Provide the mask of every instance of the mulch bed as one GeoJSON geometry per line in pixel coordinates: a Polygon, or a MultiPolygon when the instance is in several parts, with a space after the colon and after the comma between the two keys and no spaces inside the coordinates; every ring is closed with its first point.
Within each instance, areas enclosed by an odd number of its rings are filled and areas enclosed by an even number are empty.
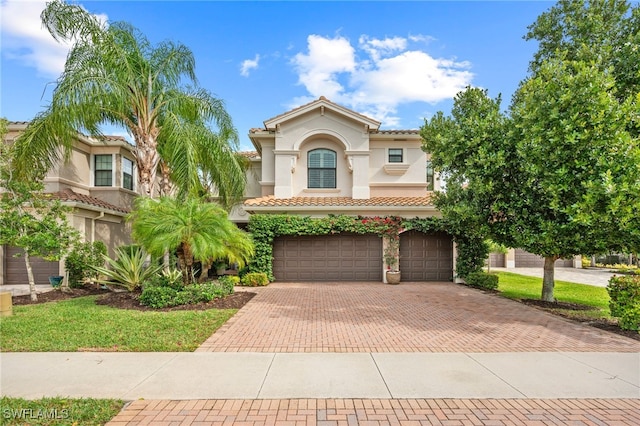
{"type": "Polygon", "coordinates": [[[93,285],[84,285],[83,287],[70,289],[70,292],[64,292],[60,290],[54,290],[38,294],[38,301],[32,302],[29,295],[17,296],[13,296],[12,301],[13,305],[25,305],[43,303],[55,301],[67,300],[72,298],[93,295],[102,295],[96,300],[96,304],[108,306],[121,309],[131,309],[143,311],[165,311],[188,310],[225,309],[239,309],[255,296],[255,293],[244,291],[239,291],[222,299],[215,299],[207,303],[202,303],[190,305],[185,305],[168,308],[156,309],[141,305],[139,301],[140,292],[115,291],[93,285]]]}
{"type": "Polygon", "coordinates": [[[584,324],[624,336],[636,340],[640,341],[640,335],[637,331],[629,330],[622,330],[618,325],[616,319],[594,319],[586,321],[574,318],[558,311],[560,309],[575,311],[585,311],[594,310],[594,307],[580,304],[564,302],[549,302],[536,299],[521,299],[520,301],[527,305],[533,306],[559,316],[584,324]]]}

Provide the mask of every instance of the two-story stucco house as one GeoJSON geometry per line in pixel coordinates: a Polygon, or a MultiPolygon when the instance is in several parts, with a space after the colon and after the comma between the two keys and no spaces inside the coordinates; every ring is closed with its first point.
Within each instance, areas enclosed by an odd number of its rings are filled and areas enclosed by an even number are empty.
{"type": "MultiPolygon", "coordinates": [[[[427,156],[421,148],[421,138],[418,130],[379,130],[382,123],[322,98],[265,121],[264,127],[251,129],[249,136],[257,151],[249,157],[252,162],[246,202],[231,215],[234,221],[247,222],[250,214],[286,213],[314,217],[342,214],[357,216],[399,216],[409,218],[436,216],[440,215],[430,200],[432,191],[439,188],[439,180],[435,178],[427,156]]],[[[362,281],[384,281],[381,237],[342,234],[324,236],[291,236],[275,238],[274,247],[274,275],[278,281],[326,281],[339,280],[362,281]]],[[[445,233],[425,234],[411,230],[400,235],[400,267],[403,281],[446,281],[453,279],[454,261],[454,247],[451,237],[445,233]]]]}
{"type": "MultiPolygon", "coordinates": [[[[78,133],[69,161],[53,167],[45,176],[45,192],[50,193],[72,209],[68,217],[70,223],[78,230],[85,241],[103,241],[112,255],[115,247],[131,243],[129,232],[125,222],[125,216],[130,210],[136,194],[136,181],[135,158],[133,154],[133,146],[123,138],[110,136],[99,140],[78,133]]],[[[14,247],[0,246],[0,284],[24,284],[28,282],[23,258],[13,256],[20,250],[14,247]]],[[[50,262],[34,258],[34,271],[36,284],[47,284],[49,275],[60,275],[64,270],[63,262],[50,262]]],[[[27,126],[27,122],[10,122],[3,143],[11,143],[27,126]]]]}

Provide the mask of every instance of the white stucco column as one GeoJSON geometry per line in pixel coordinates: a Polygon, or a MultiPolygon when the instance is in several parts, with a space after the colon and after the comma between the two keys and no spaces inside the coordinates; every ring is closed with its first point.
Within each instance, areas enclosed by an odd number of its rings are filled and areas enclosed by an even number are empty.
{"type": "Polygon", "coordinates": [[[505,256],[505,261],[506,259],[505,266],[508,268],[515,268],[515,249],[510,248],[507,252],[505,256]]]}
{"type": "Polygon", "coordinates": [[[292,186],[294,169],[293,166],[296,157],[290,153],[276,153],[275,158],[275,179],[274,194],[275,198],[291,198],[293,195],[293,190],[292,186]]]}
{"type": "Polygon", "coordinates": [[[369,152],[357,153],[351,152],[347,154],[352,158],[353,169],[352,186],[352,199],[370,199],[369,174],[369,152]]]}

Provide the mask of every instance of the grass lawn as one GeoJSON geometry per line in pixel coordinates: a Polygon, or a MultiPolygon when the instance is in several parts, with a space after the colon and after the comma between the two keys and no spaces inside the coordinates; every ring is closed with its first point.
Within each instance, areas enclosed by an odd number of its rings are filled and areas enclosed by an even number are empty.
{"type": "MultiPolygon", "coordinates": [[[[558,310],[574,317],[578,317],[587,319],[604,318],[610,318],[609,301],[610,299],[606,288],[555,280],[554,295],[558,301],[590,306],[595,308],[591,311],[574,311],[558,310]]],[[[507,272],[497,272],[499,279],[499,285],[498,289],[504,297],[514,299],[540,299],[542,290],[542,278],[526,276],[507,272]]]]}
{"type": "Polygon", "coordinates": [[[70,425],[103,425],[117,415],[124,405],[122,400],[84,398],[80,399],[54,398],[45,398],[37,400],[27,400],[20,398],[1,397],[0,401],[1,411],[0,416],[2,425],[57,425],[61,424],[70,425]]]}
{"type": "Polygon", "coordinates": [[[220,310],[154,312],[118,309],[94,304],[97,296],[86,296],[57,302],[20,306],[14,306],[14,316],[0,318],[0,350],[4,352],[42,352],[91,350],[147,352],[193,351],[233,315],[238,311],[234,309],[220,310]]]}

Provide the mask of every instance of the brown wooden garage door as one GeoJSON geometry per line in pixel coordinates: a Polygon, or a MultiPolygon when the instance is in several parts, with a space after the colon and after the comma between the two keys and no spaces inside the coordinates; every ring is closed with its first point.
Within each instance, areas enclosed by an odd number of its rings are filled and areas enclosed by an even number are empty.
{"type": "Polygon", "coordinates": [[[273,269],[274,277],[278,281],[382,281],[382,240],[377,236],[342,234],[325,236],[297,236],[279,237],[275,239],[273,250],[273,269]]]}
{"type": "Polygon", "coordinates": [[[440,233],[426,234],[416,231],[408,231],[400,234],[400,269],[402,276],[402,281],[451,281],[453,277],[453,245],[451,237],[445,233],[440,233]]]}
{"type": "MultiPolygon", "coordinates": [[[[540,256],[527,252],[521,249],[515,249],[515,267],[525,267],[540,268],[544,267],[544,258],[540,256]]],[[[573,259],[560,259],[555,262],[555,267],[573,267],[573,259]]]]}
{"type": "MultiPolygon", "coordinates": [[[[21,253],[21,249],[14,247],[5,247],[5,271],[4,284],[9,285],[28,285],[28,280],[25,263],[23,257],[13,257],[17,253],[21,253]]],[[[59,271],[58,262],[46,261],[40,258],[36,257],[30,259],[33,270],[35,283],[38,284],[49,284],[48,276],[58,275],[59,271]]]]}

